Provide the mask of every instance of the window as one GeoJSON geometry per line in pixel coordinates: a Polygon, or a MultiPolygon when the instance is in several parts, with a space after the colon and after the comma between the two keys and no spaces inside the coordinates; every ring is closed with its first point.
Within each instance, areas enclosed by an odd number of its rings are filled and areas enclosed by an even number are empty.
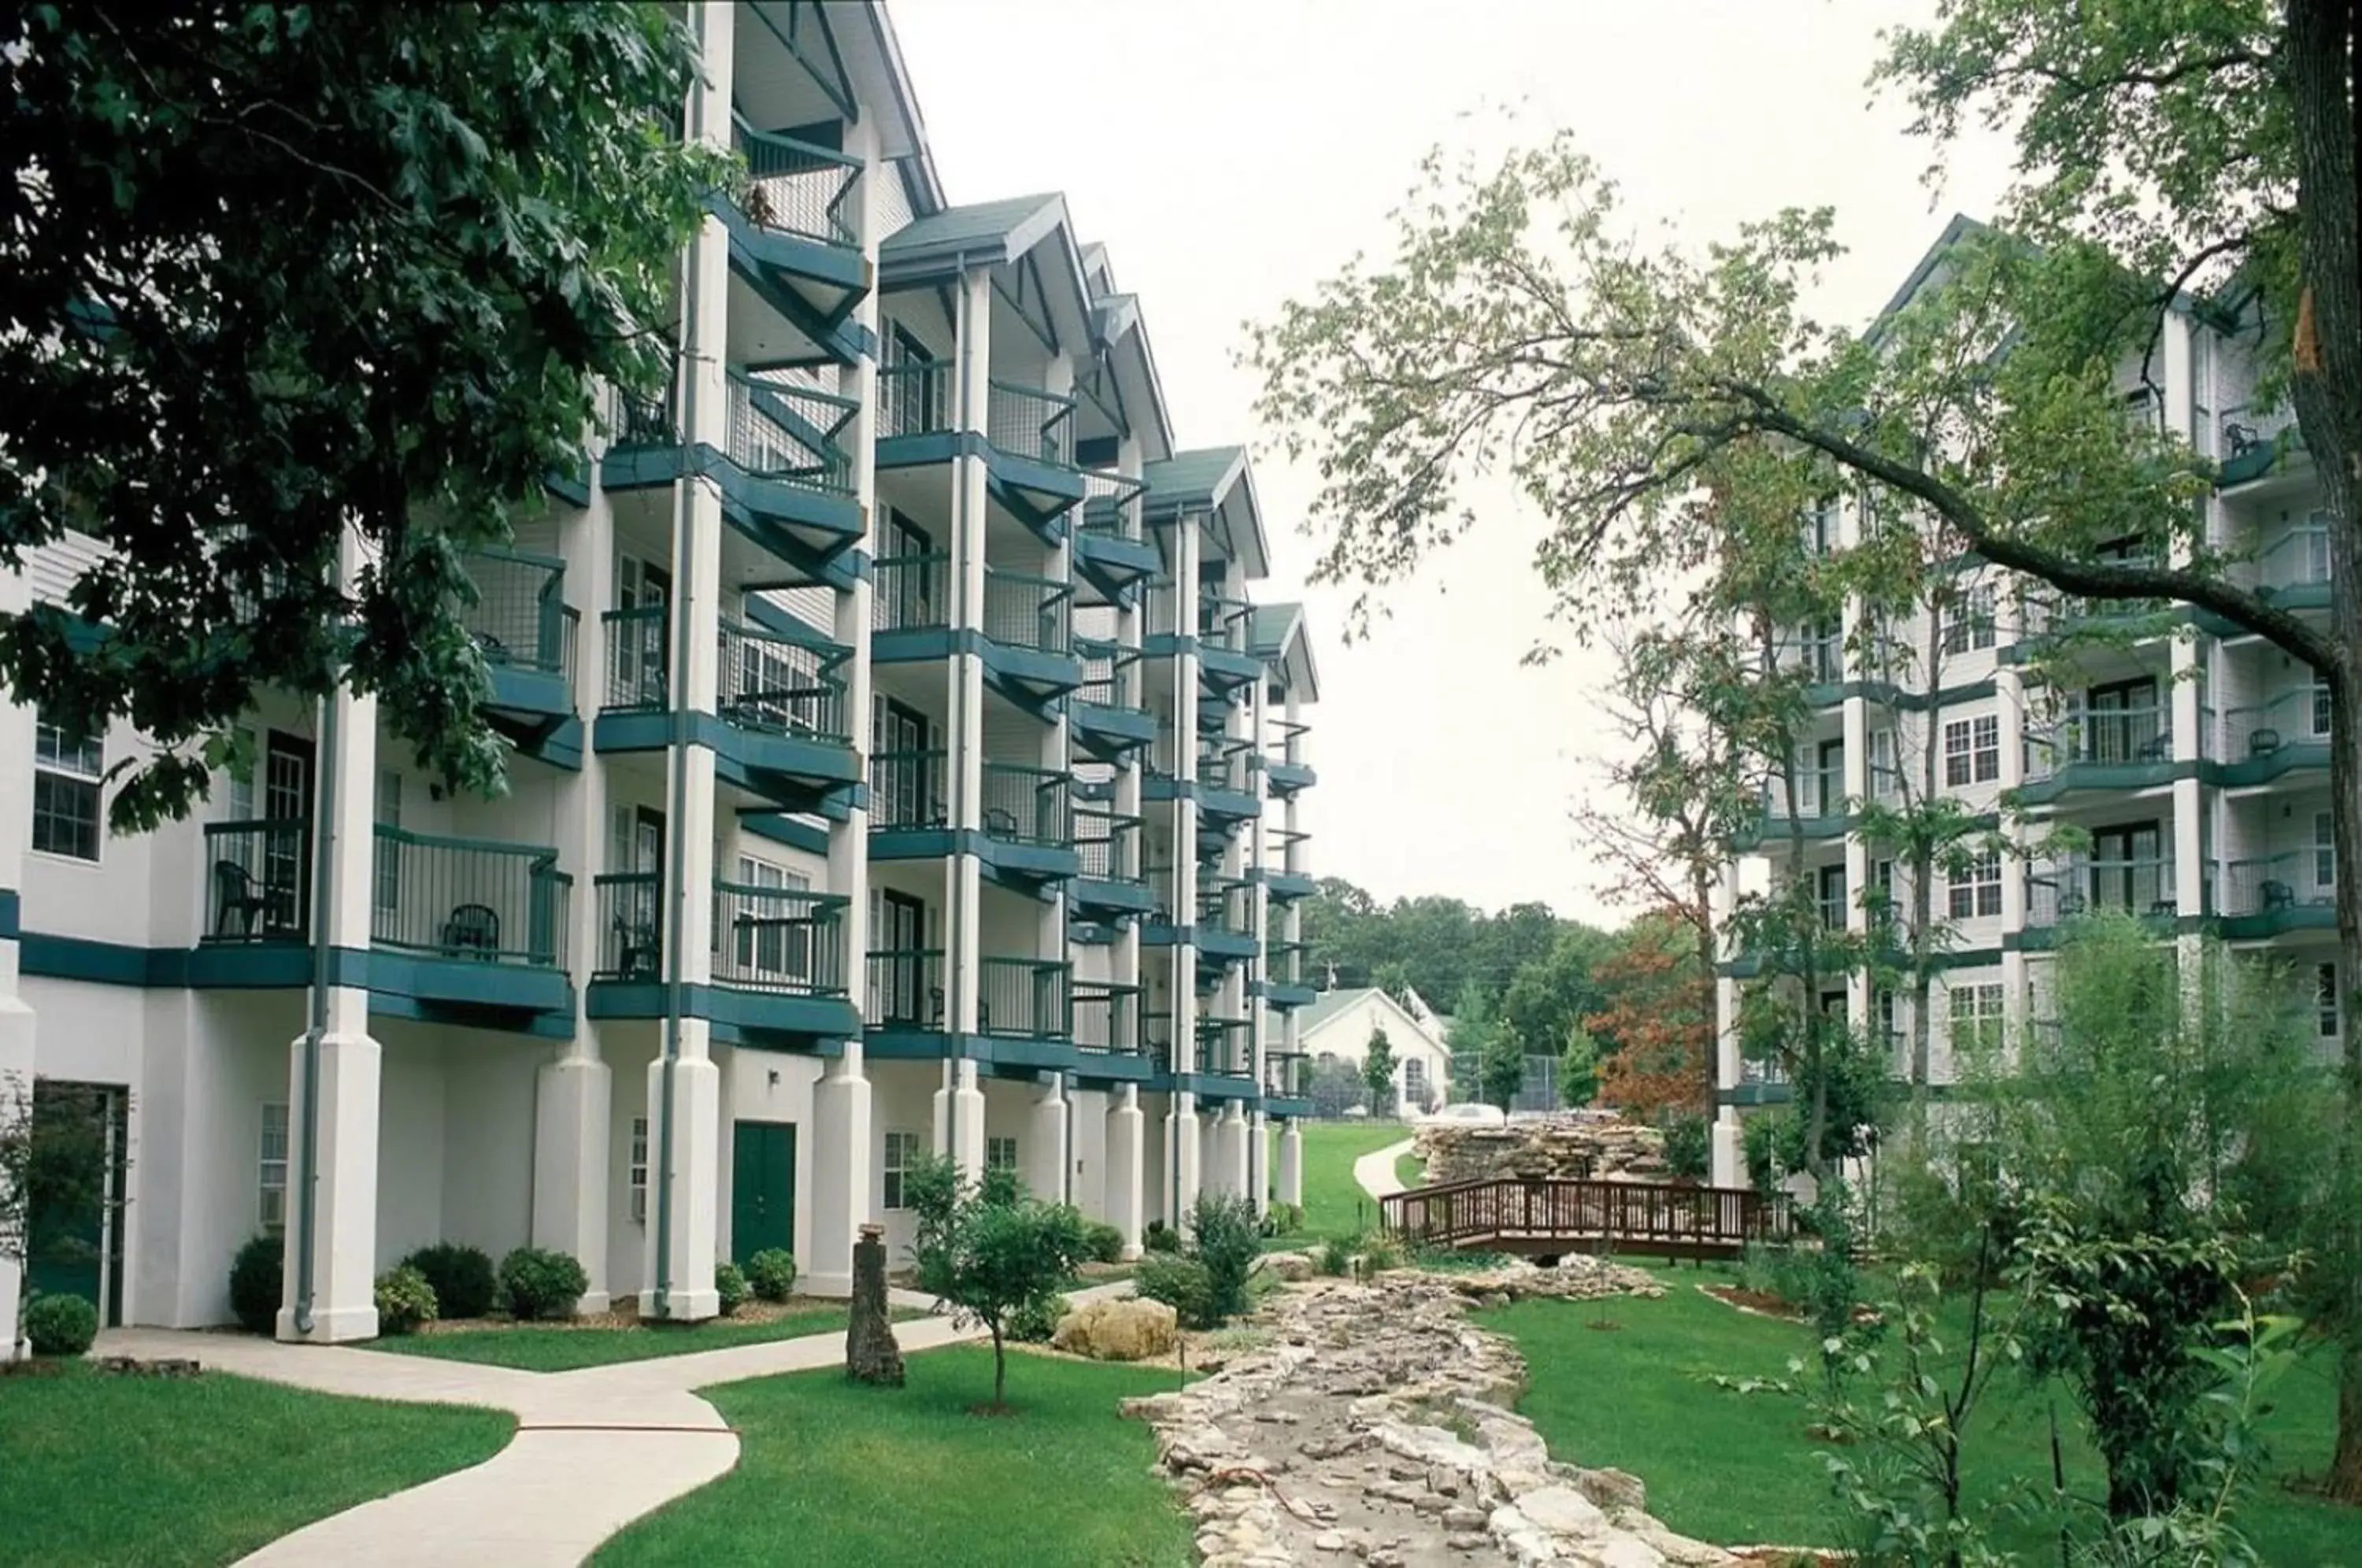
{"type": "Polygon", "coordinates": [[[1953,919],[1997,916],[2002,910],[2002,873],[2000,850],[1992,848],[1978,855],[1948,881],[1948,915],[1953,919]]]}
{"type": "MultiPolygon", "coordinates": [[[[243,777],[233,771],[226,778],[227,821],[234,823],[246,823],[257,820],[259,814],[256,804],[254,771],[250,766],[243,777]]],[[[240,756],[251,759],[256,754],[255,735],[250,729],[240,727],[235,731],[237,750],[240,756]]]]}
{"type": "Polygon", "coordinates": [[[627,1172],[629,1214],[633,1222],[645,1224],[646,1219],[649,1140],[649,1122],[646,1117],[635,1117],[632,1121],[627,1172]]]}
{"type": "Polygon", "coordinates": [[[2004,989],[2001,984],[1958,985],[1950,989],[1950,1042],[1955,1058],[1970,1050],[1989,1051],[1999,1046],[2002,1039],[2004,989]]]}
{"type": "MultiPolygon", "coordinates": [[[[399,908],[402,873],[402,845],[397,839],[381,834],[374,839],[374,908],[383,923],[389,923],[399,908]]],[[[402,821],[402,775],[394,769],[381,769],[378,774],[375,799],[375,822],[379,826],[399,830],[402,821]]]]}
{"type": "Polygon", "coordinates": [[[266,1231],[276,1231],[283,1228],[289,1170],[289,1134],[288,1106],[284,1103],[266,1103],[262,1105],[258,1172],[259,1223],[266,1231]]]}
{"type": "Polygon", "coordinates": [[[1870,762],[1871,788],[1880,801],[1893,801],[1900,795],[1901,778],[1896,765],[1896,737],[1893,729],[1878,729],[1870,734],[1870,762]]]}
{"type": "Polygon", "coordinates": [[[100,780],[105,769],[103,745],[100,741],[72,739],[56,724],[39,722],[36,730],[32,846],[35,851],[94,862],[100,858],[100,780]]]}
{"type": "Polygon", "coordinates": [[[2316,967],[2316,995],[2317,1033],[2321,1039],[2334,1040],[2342,1037],[2342,1018],[2335,963],[2321,963],[2316,967]]]}
{"type": "Polygon", "coordinates": [[[2326,811],[2315,812],[2313,823],[2313,844],[2312,870],[2314,885],[2319,889],[2334,888],[2335,881],[2335,851],[2333,814],[2326,811]]]}
{"type": "Polygon", "coordinates": [[[985,1167],[988,1171],[998,1170],[1016,1173],[1019,1164],[1018,1141],[1014,1136],[991,1136],[987,1138],[985,1167]]]}
{"type": "Polygon", "coordinates": [[[811,911],[803,900],[788,896],[809,890],[810,878],[757,857],[742,856],[737,860],[737,882],[748,891],[727,896],[716,893],[712,951],[721,956],[727,926],[735,977],[794,985],[810,981],[812,938],[811,911]]]}
{"type": "Polygon", "coordinates": [[[1423,1104],[1425,1093],[1425,1077],[1426,1064],[1422,1058],[1413,1056],[1405,1060],[1403,1067],[1403,1080],[1406,1098],[1423,1104]]]}
{"type": "Polygon", "coordinates": [[[2330,688],[2317,678],[2312,688],[2311,718],[2312,734],[2316,737],[2326,737],[2331,734],[2333,723],[2333,702],[2330,688]]]}
{"type": "Polygon", "coordinates": [[[1995,642],[1995,591],[1991,584],[1975,584],[1961,593],[1946,618],[1942,646],[1944,653],[1956,655],[1973,649],[1991,649],[1995,642]]]}
{"type": "Polygon", "coordinates": [[[1843,930],[1846,925],[1847,890],[1844,867],[1840,865],[1822,867],[1818,870],[1816,890],[1819,915],[1824,928],[1831,931],[1843,930]]]}
{"type": "Polygon", "coordinates": [[[1995,780],[2000,776],[1998,716],[1989,715],[1947,723],[1943,731],[1947,786],[1955,787],[1995,780]]]}
{"type": "Polygon", "coordinates": [[[922,1155],[919,1134],[904,1132],[887,1132],[882,1140],[884,1187],[881,1208],[888,1210],[899,1210],[908,1207],[904,1187],[905,1178],[922,1155]]]}

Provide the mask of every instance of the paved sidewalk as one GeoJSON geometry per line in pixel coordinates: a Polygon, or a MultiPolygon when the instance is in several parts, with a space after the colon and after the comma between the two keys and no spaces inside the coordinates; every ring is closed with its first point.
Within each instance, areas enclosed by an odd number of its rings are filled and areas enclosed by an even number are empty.
{"type": "Polygon", "coordinates": [[[1383,1198],[1405,1189],[1395,1173],[1397,1157],[1414,1152],[1415,1139],[1408,1138],[1358,1158],[1352,1169],[1357,1184],[1374,1198],[1383,1198]]]}
{"type": "MultiPolygon", "coordinates": [[[[556,1374],[544,1374],[347,1347],[292,1345],[233,1335],[136,1329],[103,1333],[97,1353],[194,1358],[208,1368],[332,1394],[411,1402],[456,1404],[508,1411],[518,1419],[517,1433],[502,1452],[485,1463],[315,1522],[241,1560],[253,1568],[370,1568],[376,1565],[496,1565],[500,1568],[573,1568],[620,1528],[725,1474],[736,1463],[740,1441],[696,1387],[842,1364],[844,1335],[836,1331],[556,1374]]],[[[896,1339],[908,1353],[980,1337],[939,1315],[895,1324],[896,1339]]],[[[1130,1290],[1120,1282],[1073,1293],[1078,1302],[1130,1290]]],[[[897,1289],[893,1306],[929,1308],[933,1298],[897,1289]]]]}

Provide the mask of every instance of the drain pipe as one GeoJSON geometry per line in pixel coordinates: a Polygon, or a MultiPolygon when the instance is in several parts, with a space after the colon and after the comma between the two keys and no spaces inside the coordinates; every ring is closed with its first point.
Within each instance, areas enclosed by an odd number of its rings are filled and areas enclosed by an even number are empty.
{"type": "MultiPolygon", "coordinates": [[[[954,491],[955,580],[952,597],[956,624],[965,634],[979,608],[969,598],[967,552],[983,547],[971,535],[973,520],[968,510],[966,476],[963,470],[954,491]]],[[[974,379],[975,347],[966,262],[963,259],[958,273],[955,326],[959,347],[955,415],[964,420],[974,379]]],[[[960,1145],[961,1080],[958,1069],[966,1049],[955,1008],[947,1049],[945,1127],[950,1156],[956,1165],[960,1145]]],[[[960,931],[977,918],[966,895],[966,878],[958,871],[955,855],[949,884],[954,932],[960,931]]],[[[966,733],[966,679],[964,674],[952,684],[949,705],[954,738],[964,745],[966,733]]],[[[965,797],[966,759],[946,750],[946,761],[954,765],[955,826],[965,823],[970,802],[965,797]]],[[[965,956],[964,942],[952,944],[951,955],[965,956]]],[[[952,669],[961,668],[955,648],[952,669]]],[[[980,972],[973,977],[981,989],[980,972]]],[[[973,460],[963,454],[959,462],[973,460]]]]}
{"type": "MultiPolygon", "coordinates": [[[[292,1319],[297,1333],[309,1336],[315,1326],[315,1274],[320,1094],[318,1080],[327,1019],[327,993],[332,978],[332,953],[328,916],[335,888],[333,867],[337,841],[335,805],[338,788],[340,732],[338,692],[334,689],[323,699],[316,768],[311,900],[313,972],[307,1028],[303,1038],[303,1089],[300,1110],[300,1149],[305,1178],[297,1191],[297,1286],[292,1319]]],[[[340,586],[340,560],[332,559],[327,582],[332,593],[340,586]]]]}

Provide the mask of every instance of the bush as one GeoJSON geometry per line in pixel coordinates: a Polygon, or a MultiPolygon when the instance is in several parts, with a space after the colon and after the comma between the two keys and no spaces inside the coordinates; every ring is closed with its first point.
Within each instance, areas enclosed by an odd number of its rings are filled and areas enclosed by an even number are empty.
{"type": "Polygon", "coordinates": [[[380,1335],[407,1335],[424,1324],[437,1320],[438,1303],[430,1283],[420,1271],[404,1264],[379,1275],[375,1283],[374,1295],[380,1335]]]}
{"type": "Polygon", "coordinates": [[[79,1295],[42,1295],[32,1299],[22,1311],[22,1331],[33,1354],[39,1356],[79,1356],[90,1349],[99,1327],[95,1306],[79,1295]]]}
{"type": "Polygon", "coordinates": [[[481,1319],[491,1314],[495,1306],[496,1278],[490,1254],[475,1247],[445,1242],[421,1247],[402,1260],[402,1266],[417,1270],[432,1287],[440,1317],[449,1320],[481,1319]]]}
{"type": "Polygon", "coordinates": [[[756,1253],[745,1262],[745,1275],[756,1297],[767,1302],[780,1303],[789,1298],[797,1275],[797,1264],[792,1254],[784,1249],[769,1248],[756,1253]]]}
{"type": "Polygon", "coordinates": [[[1404,1250],[1392,1235],[1385,1232],[1376,1232],[1364,1237],[1361,1244],[1361,1253],[1366,1269],[1371,1274],[1403,1267],[1407,1260],[1404,1250]]]}
{"type": "Polygon", "coordinates": [[[1206,1270],[1211,1292],[1209,1309],[1217,1322],[1242,1314],[1250,1308],[1248,1279],[1262,1253],[1259,1221],[1251,1198],[1201,1191],[1191,1209],[1188,1221],[1195,1258],[1206,1270]]]}
{"type": "Polygon", "coordinates": [[[1143,1234],[1143,1246],[1146,1252],[1171,1254],[1182,1252],[1182,1242],[1180,1235],[1160,1220],[1150,1221],[1143,1234]]]}
{"type": "Polygon", "coordinates": [[[229,1290],[233,1313],[239,1324],[249,1332],[267,1335],[274,1332],[277,1315],[283,1298],[283,1243],[280,1238],[258,1234],[242,1246],[236,1256],[230,1275],[229,1290]]]}
{"type": "Polygon", "coordinates": [[[1096,1262],[1106,1265],[1121,1262],[1123,1244],[1122,1233],[1116,1226],[1101,1222],[1088,1222],[1086,1226],[1086,1236],[1090,1256],[1096,1262]]]}
{"type": "Polygon", "coordinates": [[[1074,1310],[1071,1300],[1062,1293],[1033,1298],[1011,1312],[1007,1322],[1008,1337],[1022,1342],[1043,1343],[1051,1340],[1059,1320],[1074,1310]]]}
{"type": "Polygon", "coordinates": [[[569,1316],[574,1303],[588,1288],[588,1276],[579,1261],[564,1252],[521,1246],[509,1253],[500,1266],[500,1282],[509,1296],[512,1312],[521,1321],[569,1316]]]}
{"type": "Polygon", "coordinates": [[[1301,1229],[1303,1215],[1300,1206],[1276,1202],[1272,1202],[1264,1212],[1261,1225],[1261,1233],[1266,1237],[1275,1238],[1292,1235],[1301,1229]]]}
{"type": "Polygon", "coordinates": [[[1182,1327],[1201,1330],[1219,1326],[1219,1320],[1212,1311],[1213,1284],[1203,1263],[1162,1253],[1143,1260],[1133,1280],[1137,1295],[1173,1306],[1182,1327]]]}
{"type": "Polygon", "coordinates": [[[714,1277],[721,1316],[730,1317],[751,1297],[751,1289],[745,1275],[736,1264],[723,1261],[715,1265],[714,1277]]]}
{"type": "Polygon", "coordinates": [[[1711,1125],[1704,1116],[1692,1112],[1683,1112],[1672,1115],[1664,1124],[1664,1158],[1674,1179],[1705,1182],[1711,1175],[1712,1154],[1711,1125]]]}
{"type": "Polygon", "coordinates": [[[1342,1276],[1349,1274],[1356,1242],[1352,1241],[1332,1237],[1324,1242],[1316,1253],[1314,1261],[1317,1271],[1325,1275],[1342,1276]]]}

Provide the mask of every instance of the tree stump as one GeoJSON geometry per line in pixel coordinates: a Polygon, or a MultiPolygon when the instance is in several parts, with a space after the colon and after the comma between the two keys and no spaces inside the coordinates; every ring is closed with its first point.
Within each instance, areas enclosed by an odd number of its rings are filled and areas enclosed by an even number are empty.
{"type": "Polygon", "coordinates": [[[854,1253],[852,1302],[847,1338],[846,1366],[849,1379],[872,1385],[900,1386],[904,1385],[904,1367],[889,1316],[886,1274],[886,1253],[881,1225],[863,1224],[854,1253]]]}

